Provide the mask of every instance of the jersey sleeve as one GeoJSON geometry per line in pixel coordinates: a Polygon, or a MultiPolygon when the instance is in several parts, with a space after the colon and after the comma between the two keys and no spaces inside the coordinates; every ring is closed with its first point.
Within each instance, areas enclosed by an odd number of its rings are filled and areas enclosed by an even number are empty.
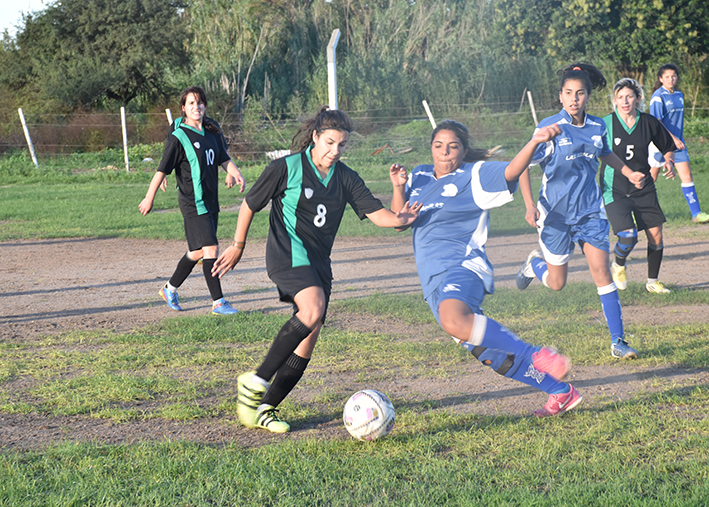
{"type": "Polygon", "coordinates": [[[274,197],[285,191],[287,184],[287,166],[284,158],[275,161],[268,165],[264,170],[247,194],[245,199],[249,207],[255,212],[262,210],[274,197]]]}
{"type": "Polygon", "coordinates": [[[669,132],[661,122],[652,116],[648,115],[647,119],[649,123],[652,136],[652,141],[663,155],[668,152],[676,150],[676,146],[672,137],[669,132]]]}
{"type": "Polygon", "coordinates": [[[221,133],[216,135],[217,141],[219,148],[219,156],[216,162],[218,166],[220,166],[231,159],[228,150],[228,145],[224,135],[221,133]]]}
{"type": "Polygon", "coordinates": [[[661,121],[665,116],[666,114],[664,102],[659,94],[653,94],[650,103],[650,114],[657,119],[661,121]]]}
{"type": "Polygon", "coordinates": [[[513,193],[518,185],[514,182],[508,182],[505,177],[505,171],[508,163],[492,161],[488,162],[483,161],[479,161],[472,166],[471,173],[471,187],[474,201],[481,209],[486,210],[499,207],[513,200],[513,193]]]}
{"type": "MultiPolygon", "coordinates": [[[[530,166],[538,165],[550,158],[554,151],[554,144],[553,140],[539,145],[538,146],[535,151],[531,161],[530,166]]],[[[536,128],[533,134],[535,134],[541,129],[536,128]]]]}
{"type": "Polygon", "coordinates": [[[612,149],[610,147],[607,130],[608,130],[605,122],[601,121],[602,130],[601,139],[602,146],[601,148],[600,157],[604,157],[612,153],[612,149]]]}
{"type": "Polygon", "coordinates": [[[175,136],[169,134],[165,142],[165,148],[159,165],[157,171],[167,175],[171,174],[180,161],[184,152],[183,148],[175,136]]]}
{"type": "Polygon", "coordinates": [[[367,214],[373,213],[384,208],[380,200],[374,197],[358,173],[343,164],[339,167],[342,169],[343,183],[347,202],[361,220],[365,218],[367,214]]]}

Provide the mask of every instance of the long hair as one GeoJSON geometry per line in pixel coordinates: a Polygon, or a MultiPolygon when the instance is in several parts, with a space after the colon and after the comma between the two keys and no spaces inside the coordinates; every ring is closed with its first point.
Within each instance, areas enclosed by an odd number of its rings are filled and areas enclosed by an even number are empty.
{"type": "Polygon", "coordinates": [[[445,130],[453,132],[460,141],[463,147],[467,152],[463,162],[474,162],[488,158],[491,154],[487,150],[471,148],[471,140],[467,127],[461,123],[453,120],[445,120],[437,124],[432,133],[431,138],[431,145],[432,145],[436,136],[440,131],[445,130]]]}
{"type": "Polygon", "coordinates": [[[602,90],[606,85],[606,81],[602,73],[598,68],[591,64],[581,63],[575,63],[558,72],[561,77],[560,82],[559,91],[563,90],[564,83],[569,80],[577,80],[582,82],[589,96],[592,90],[602,90]]]}
{"type": "MultiPolygon", "coordinates": [[[[635,80],[631,78],[623,78],[616,82],[613,88],[613,97],[615,98],[616,94],[623,89],[627,88],[633,91],[638,100],[637,109],[641,111],[645,109],[645,99],[643,90],[639,83],[635,80]]],[[[613,106],[615,110],[615,100],[613,106]]]]}
{"type": "Polygon", "coordinates": [[[313,142],[313,132],[316,132],[318,136],[324,131],[329,130],[336,130],[351,133],[354,129],[354,123],[348,114],[339,110],[330,110],[328,106],[322,105],[314,116],[306,120],[293,137],[291,145],[291,153],[300,152],[306,150],[313,142]]]}
{"type": "Polygon", "coordinates": [[[653,89],[653,93],[658,89],[663,86],[660,80],[665,71],[669,70],[673,70],[676,74],[678,79],[674,89],[678,91],[679,75],[680,75],[678,66],[672,63],[668,63],[661,66],[658,71],[656,76],[656,80],[653,89]]]}
{"type": "MultiPolygon", "coordinates": [[[[180,99],[180,109],[183,119],[186,117],[183,108],[185,106],[188,95],[193,94],[207,107],[208,103],[205,91],[201,87],[195,86],[186,88],[181,94],[180,99]]],[[[217,122],[205,115],[203,119],[203,126],[206,130],[216,134],[221,134],[222,132],[217,122]]]]}

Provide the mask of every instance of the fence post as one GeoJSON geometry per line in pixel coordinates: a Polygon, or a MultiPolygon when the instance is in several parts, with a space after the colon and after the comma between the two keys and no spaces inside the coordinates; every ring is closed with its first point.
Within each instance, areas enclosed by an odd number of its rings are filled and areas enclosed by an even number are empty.
{"type": "Polygon", "coordinates": [[[170,125],[173,123],[173,119],[172,117],[171,110],[168,108],[166,108],[165,111],[167,118],[169,126],[170,125]]]}
{"type": "Polygon", "coordinates": [[[336,67],[336,55],[335,50],[340,37],[340,29],[335,29],[332,33],[327,49],[328,84],[329,98],[329,105],[330,109],[334,110],[338,109],[337,94],[336,67]]]}
{"type": "Polygon", "coordinates": [[[27,125],[25,119],[22,108],[18,108],[19,115],[28,146],[32,159],[36,167],[38,168],[38,162],[33,145],[27,125]]]}
{"type": "Polygon", "coordinates": [[[426,100],[423,100],[422,102],[428,117],[431,124],[434,129],[436,128],[436,123],[431,112],[428,104],[426,100]]]}
{"type": "Polygon", "coordinates": [[[530,108],[532,113],[535,124],[535,126],[539,124],[538,123],[536,112],[533,101],[531,91],[527,91],[527,96],[530,104],[530,108]]]}
{"type": "Polygon", "coordinates": [[[126,122],[125,107],[121,107],[122,134],[123,136],[124,159],[125,161],[126,171],[129,172],[129,162],[127,140],[127,129],[126,122]]]}

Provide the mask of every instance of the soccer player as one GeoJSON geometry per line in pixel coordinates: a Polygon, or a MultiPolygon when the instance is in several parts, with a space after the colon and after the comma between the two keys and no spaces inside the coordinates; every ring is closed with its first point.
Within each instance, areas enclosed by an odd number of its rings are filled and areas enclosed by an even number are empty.
{"type": "Polygon", "coordinates": [[[213,302],[212,313],[220,315],[230,315],[238,312],[223,297],[220,279],[212,275],[212,268],[218,255],[217,229],[219,208],[218,197],[218,166],[227,171],[226,184],[229,189],[237,183],[243,193],[245,185],[242,175],[230,158],[225,138],[217,123],[205,116],[207,101],[205,92],[200,87],[190,87],[183,91],[180,98],[181,117],[174,122],[173,129],[166,139],[163,156],[144,199],[139,205],[140,212],[145,216],[151,211],[158,188],[165,189],[164,178],[174,170],[179,190],[178,201],[183,218],[188,250],[178,263],[172,276],[159,292],[171,310],[181,311],[177,290],[201,259],[205,279],[213,302]]]}
{"type": "Polygon", "coordinates": [[[611,353],[613,357],[630,359],[638,357],[638,351],[629,346],[624,336],[621,307],[617,290],[609,270],[609,225],[604,211],[601,193],[595,178],[600,160],[627,178],[631,185],[639,189],[643,186],[645,175],[628,168],[608,147],[605,122],[601,119],[587,114],[585,110],[592,89],[602,89],[606,83],[602,73],[594,65],[577,63],[561,71],[559,98],[563,108],[561,112],[541,121],[538,128],[557,123],[563,132],[554,139],[538,147],[531,164],[541,166],[544,174],[537,207],[534,202],[528,170],[520,178],[520,188],[527,208],[526,221],[538,230],[540,250],[532,251],[518,273],[516,282],[519,289],[525,289],[536,276],[546,286],[558,291],[565,286],[568,273],[568,261],[576,242],[586,257],[592,277],[596,285],[611,336],[611,353]]]}
{"type": "Polygon", "coordinates": [[[709,223],[709,214],[701,211],[692,175],[688,153],[683,136],[684,110],[684,94],[676,88],[679,77],[679,68],[673,64],[665,64],[659,68],[650,103],[650,114],[662,122],[673,138],[676,148],[674,159],[676,171],[680,178],[682,191],[689,207],[692,217],[692,221],[696,223],[709,223]]]}
{"type": "Polygon", "coordinates": [[[242,256],[253,215],[271,202],[269,230],[266,252],[267,274],[277,286],[281,301],[293,303],[295,313],[281,328],[259,368],[238,376],[237,414],[243,426],[261,428],[278,433],[287,432],[291,427],[277,415],[277,407],[300,380],[308,364],[324,321],[331,292],[332,276],[330,255],[334,240],[347,204],[351,206],[360,219],[368,218],[379,227],[397,227],[409,224],[417,215],[420,206],[406,204],[395,214],[386,208],[373,196],[359,175],[340,161],[354,126],[347,113],[322,106],[314,117],[305,122],[293,138],[291,155],[279,159],[268,165],[247,195],[240,209],[234,241],[219,257],[212,271],[221,277],[238,263],[242,256]]]}
{"type": "Polygon", "coordinates": [[[646,290],[653,293],[670,293],[658,279],[663,253],[663,241],[662,224],[666,221],[658,201],[655,184],[660,168],[664,168],[665,177],[674,177],[673,169],[675,150],[675,143],[666,128],[653,116],[640,112],[644,104],[643,91],[638,82],[628,77],[618,81],[613,88],[614,112],[603,118],[607,128],[607,139],[615,154],[633,170],[645,174],[643,186],[639,189],[632,185],[626,177],[605,165],[601,166],[599,181],[606,212],[617,239],[614,251],[615,259],[611,265],[611,273],[616,287],[620,290],[627,289],[626,261],[638,240],[638,230],[644,230],[648,240],[647,253],[648,275],[646,290]],[[661,153],[662,161],[657,160],[661,153]]]}
{"type": "Polygon", "coordinates": [[[392,211],[403,209],[408,199],[417,199],[423,206],[412,225],[415,260],[425,299],[441,327],[481,362],[499,374],[529,385],[550,395],[544,407],[535,411],[534,415],[540,417],[559,415],[581,403],[582,397],[574,387],[561,381],[570,369],[570,359],[549,348],[536,347],[521,340],[510,331],[491,318],[484,316],[481,307],[485,295],[494,292],[493,268],[485,253],[490,210],[511,201],[520,175],[527,167],[537,146],[550,140],[560,132],[559,126],[551,125],[538,130],[530,141],[511,162],[486,162],[486,152],[471,148],[467,128],[458,122],[447,120],[438,124],[432,133],[431,146],[433,165],[418,165],[407,178],[406,169],[395,163],[389,170],[393,186],[392,211]]]}

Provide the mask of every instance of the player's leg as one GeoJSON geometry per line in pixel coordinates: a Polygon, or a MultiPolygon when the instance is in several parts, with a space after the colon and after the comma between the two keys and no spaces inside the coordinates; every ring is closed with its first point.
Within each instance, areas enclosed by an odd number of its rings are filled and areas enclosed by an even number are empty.
{"type": "Polygon", "coordinates": [[[658,279],[664,251],[663,238],[663,224],[666,220],[658,201],[656,192],[636,199],[638,210],[636,214],[638,223],[638,228],[644,229],[648,240],[647,252],[648,278],[646,284],[646,291],[654,293],[668,293],[670,292],[658,279]]]}
{"type": "Polygon", "coordinates": [[[516,281],[519,289],[525,289],[533,279],[537,278],[546,286],[558,291],[565,286],[568,274],[568,260],[574,249],[570,236],[570,227],[561,221],[549,220],[540,206],[540,217],[538,221],[538,229],[540,249],[532,251],[518,273],[516,281]]]}
{"type": "Polygon", "coordinates": [[[709,214],[702,212],[698,199],[689,160],[687,149],[682,150],[675,151],[675,168],[680,179],[682,191],[691,213],[693,222],[698,223],[709,223],[709,214]]]}
{"type": "Polygon", "coordinates": [[[620,197],[605,205],[606,214],[613,230],[617,237],[617,240],[613,250],[614,258],[610,268],[612,278],[618,290],[627,290],[627,281],[626,262],[628,257],[637,243],[638,239],[638,229],[633,218],[634,204],[634,200],[629,197],[620,197]]]}
{"type": "Polygon", "coordinates": [[[218,242],[216,233],[218,225],[218,213],[208,213],[199,216],[200,229],[193,233],[195,242],[198,241],[202,245],[201,249],[202,267],[203,273],[212,301],[212,313],[218,315],[232,315],[239,312],[228,303],[224,297],[220,277],[212,275],[212,269],[218,257],[218,242]]]}

